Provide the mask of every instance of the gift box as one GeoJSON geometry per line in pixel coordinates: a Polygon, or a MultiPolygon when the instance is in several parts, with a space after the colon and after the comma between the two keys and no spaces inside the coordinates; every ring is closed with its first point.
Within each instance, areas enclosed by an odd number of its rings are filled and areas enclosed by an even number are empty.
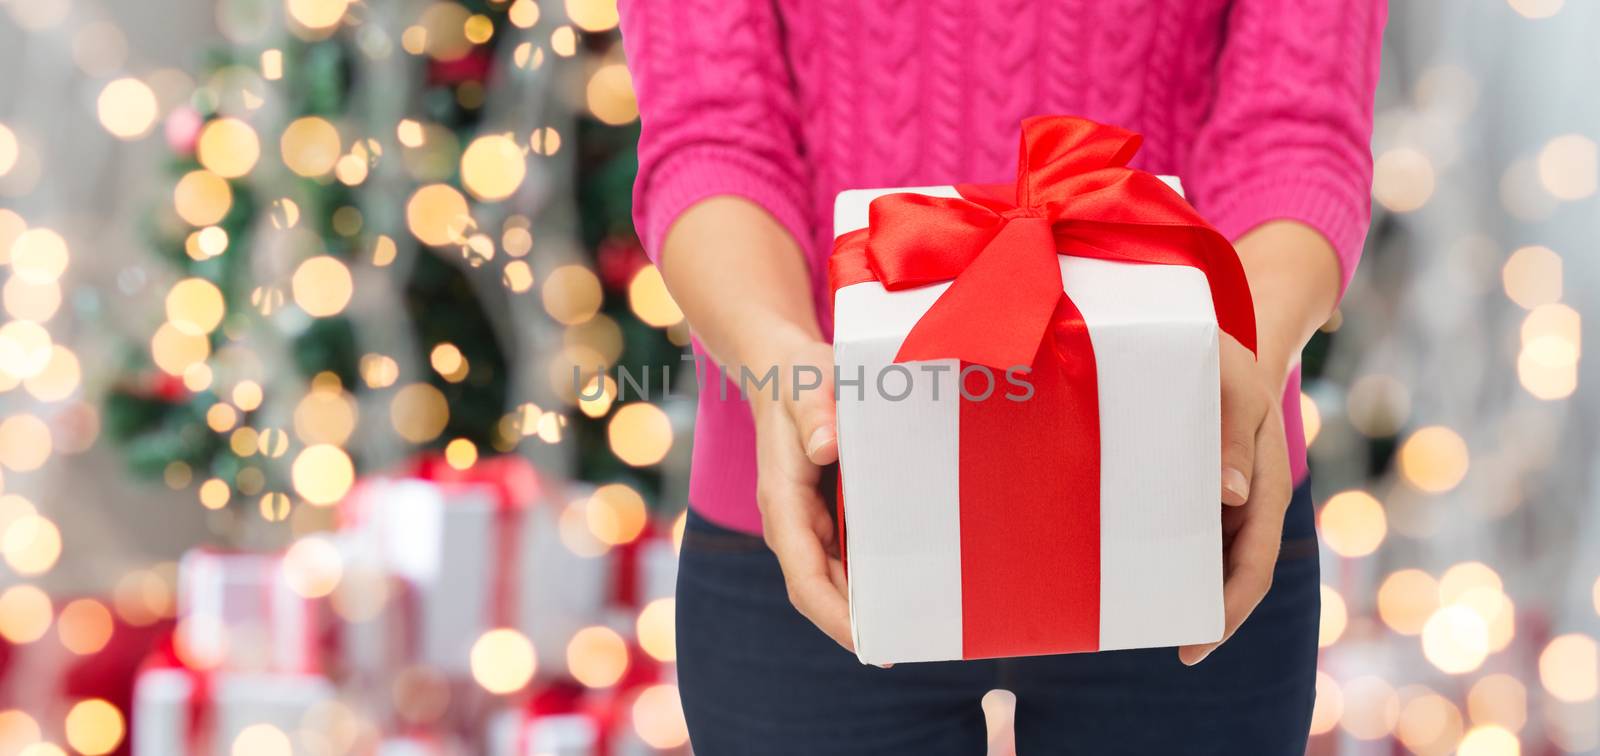
{"type": "Polygon", "coordinates": [[[291,744],[295,752],[308,752],[319,744],[305,741],[309,715],[335,698],[335,689],[329,681],[319,675],[215,671],[190,668],[169,654],[153,660],[136,678],[131,722],[131,749],[133,756],[203,756],[216,753],[240,752],[233,745],[247,729],[275,729],[291,744]]]}
{"type": "Polygon", "coordinates": [[[585,691],[575,683],[564,681],[547,686],[534,695],[522,706],[501,711],[491,718],[487,735],[488,753],[492,756],[597,756],[603,752],[603,725],[585,705],[585,691]]]}
{"type": "Polygon", "coordinates": [[[307,673],[319,670],[318,614],[314,603],[293,591],[283,569],[282,553],[237,552],[200,548],[185,553],[179,562],[177,582],[177,615],[182,644],[188,657],[207,667],[240,671],[307,673]]]}
{"type": "Polygon", "coordinates": [[[379,741],[375,750],[374,756],[452,756],[468,753],[467,749],[458,744],[455,738],[448,735],[430,732],[386,736],[379,741]]]}
{"type": "Polygon", "coordinates": [[[503,710],[490,719],[486,740],[491,756],[654,756],[689,753],[688,734],[679,700],[673,666],[655,662],[637,648],[631,648],[628,672],[612,686],[590,689],[568,679],[544,685],[518,708],[503,710]]]}
{"type": "Polygon", "coordinates": [[[540,673],[558,673],[565,669],[565,646],[577,629],[603,621],[611,580],[610,563],[604,554],[577,554],[562,541],[560,509],[545,498],[532,467],[524,460],[508,457],[481,461],[468,471],[454,471],[425,460],[410,475],[364,479],[340,506],[341,542],[349,561],[363,569],[377,569],[403,580],[380,617],[344,627],[341,647],[355,667],[419,662],[451,676],[466,677],[470,672],[470,652],[477,639],[493,628],[514,627],[533,642],[540,673]]]}
{"type": "Polygon", "coordinates": [[[1068,117],[1025,121],[1016,186],[967,185],[846,191],[837,196],[832,279],[843,529],[853,636],[859,658],[866,663],[970,659],[1216,642],[1223,632],[1218,327],[1254,349],[1254,327],[1248,288],[1233,248],[1181,198],[1179,182],[1126,168],[1139,137],[1120,129],[1068,117]]]}

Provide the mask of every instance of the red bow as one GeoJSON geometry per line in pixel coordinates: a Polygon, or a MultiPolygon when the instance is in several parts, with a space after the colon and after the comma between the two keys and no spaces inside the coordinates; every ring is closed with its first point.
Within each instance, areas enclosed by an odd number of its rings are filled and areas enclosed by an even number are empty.
{"type": "Polygon", "coordinates": [[[1156,176],[1126,166],[1143,141],[1140,134],[1076,117],[1048,116],[1023,120],[1018,174],[1013,194],[1001,186],[959,186],[960,199],[900,193],[882,196],[871,202],[868,227],[837,238],[831,266],[832,288],[877,279],[889,291],[954,281],[906,336],[896,362],[954,358],[999,369],[1030,365],[1052,320],[1077,308],[1057,306],[1065,296],[1056,254],[1124,262],[1192,266],[1207,275],[1219,327],[1254,352],[1256,341],[1253,307],[1244,271],[1229,241],[1156,176]]]}

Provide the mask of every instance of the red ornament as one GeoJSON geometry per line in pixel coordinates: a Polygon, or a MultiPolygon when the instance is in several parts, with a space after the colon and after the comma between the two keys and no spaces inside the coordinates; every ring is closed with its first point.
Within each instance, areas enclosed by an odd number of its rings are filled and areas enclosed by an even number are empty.
{"type": "Polygon", "coordinates": [[[608,289],[618,291],[625,290],[639,270],[651,263],[635,237],[609,237],[602,241],[597,252],[597,267],[599,276],[604,286],[608,289]]]}
{"type": "Polygon", "coordinates": [[[191,393],[180,378],[164,372],[160,372],[153,376],[150,388],[152,393],[155,397],[168,402],[178,402],[183,400],[191,393]]]}
{"type": "Polygon", "coordinates": [[[480,46],[474,48],[462,57],[450,60],[431,59],[426,72],[427,83],[431,85],[454,85],[470,81],[475,81],[487,85],[492,69],[492,59],[486,48],[480,46]]]}

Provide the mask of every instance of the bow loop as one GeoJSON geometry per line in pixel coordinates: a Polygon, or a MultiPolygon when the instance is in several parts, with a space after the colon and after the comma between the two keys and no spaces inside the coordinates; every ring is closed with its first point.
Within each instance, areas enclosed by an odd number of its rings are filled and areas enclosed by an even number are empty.
{"type": "Polygon", "coordinates": [[[1117,127],[1077,118],[1047,117],[1029,117],[1022,122],[1019,163],[1016,185],[1016,204],[1023,207],[1034,207],[1071,196],[1073,178],[1110,168],[1124,168],[1142,144],[1142,136],[1117,127]]]}
{"type": "Polygon", "coordinates": [[[994,211],[964,199],[900,193],[885,195],[872,201],[869,210],[869,231],[866,242],[869,265],[879,280],[890,290],[909,288],[952,279],[966,269],[998,231],[1003,221],[994,211]]]}

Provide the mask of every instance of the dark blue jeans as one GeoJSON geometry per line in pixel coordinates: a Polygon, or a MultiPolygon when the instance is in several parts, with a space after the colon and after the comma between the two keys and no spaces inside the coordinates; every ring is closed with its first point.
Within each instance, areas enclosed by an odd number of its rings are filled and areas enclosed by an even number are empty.
{"type": "Polygon", "coordinates": [[[777,561],[759,538],[724,529],[690,513],[682,549],[676,606],[679,682],[694,751],[701,756],[880,754],[984,754],[987,734],[979,699],[991,688],[1004,688],[1017,694],[1016,733],[1018,754],[1156,754],[1303,755],[1313,701],[1320,605],[1320,584],[1313,510],[1307,485],[1295,490],[1285,529],[1283,548],[1270,592],[1233,638],[1196,667],[1184,667],[1171,648],[994,660],[896,665],[888,670],[862,665],[791,607],[777,561]]]}

